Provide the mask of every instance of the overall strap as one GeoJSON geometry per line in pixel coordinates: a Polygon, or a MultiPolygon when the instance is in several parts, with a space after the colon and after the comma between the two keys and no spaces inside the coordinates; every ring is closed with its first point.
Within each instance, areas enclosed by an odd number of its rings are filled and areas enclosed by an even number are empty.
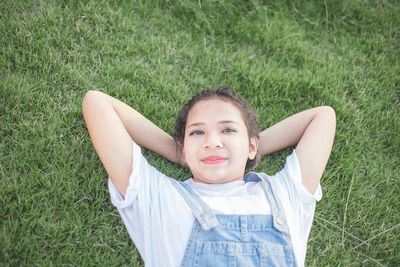
{"type": "Polygon", "coordinates": [[[173,184],[178,191],[185,200],[188,205],[191,209],[195,217],[199,223],[203,230],[207,231],[219,225],[219,223],[216,216],[205,202],[201,200],[201,199],[186,183],[179,181],[173,180],[172,184],[173,184]]]}
{"type": "Polygon", "coordinates": [[[267,199],[268,199],[270,204],[273,217],[273,221],[274,227],[283,232],[288,234],[288,227],[283,205],[279,197],[275,191],[272,185],[273,181],[264,173],[249,172],[245,178],[246,182],[249,181],[254,181],[256,182],[261,180],[263,184],[263,188],[266,194],[267,199]]]}

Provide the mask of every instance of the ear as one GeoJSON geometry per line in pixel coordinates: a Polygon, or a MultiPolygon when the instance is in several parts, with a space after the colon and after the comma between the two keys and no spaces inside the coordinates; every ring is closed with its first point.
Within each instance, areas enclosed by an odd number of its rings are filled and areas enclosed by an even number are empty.
{"type": "Polygon", "coordinates": [[[256,155],[257,155],[258,147],[258,140],[259,142],[258,138],[254,137],[252,137],[251,139],[250,137],[249,144],[249,154],[248,158],[251,160],[255,159],[256,155]]]}

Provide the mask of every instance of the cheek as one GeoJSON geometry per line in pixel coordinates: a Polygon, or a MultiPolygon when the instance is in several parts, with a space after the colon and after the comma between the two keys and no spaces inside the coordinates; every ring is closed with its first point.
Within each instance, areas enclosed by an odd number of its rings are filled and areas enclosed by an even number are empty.
{"type": "Polygon", "coordinates": [[[236,140],[232,140],[233,145],[238,149],[240,149],[244,150],[249,148],[249,141],[247,137],[248,136],[243,135],[235,137],[237,138],[234,139],[236,140]]]}
{"type": "Polygon", "coordinates": [[[196,144],[193,142],[192,142],[189,141],[184,143],[183,152],[184,155],[187,161],[189,161],[194,157],[196,150],[196,144]]]}
{"type": "Polygon", "coordinates": [[[246,159],[246,162],[248,157],[249,151],[249,143],[247,142],[239,142],[239,141],[235,143],[235,151],[237,151],[238,155],[235,156],[238,158],[246,159]]]}

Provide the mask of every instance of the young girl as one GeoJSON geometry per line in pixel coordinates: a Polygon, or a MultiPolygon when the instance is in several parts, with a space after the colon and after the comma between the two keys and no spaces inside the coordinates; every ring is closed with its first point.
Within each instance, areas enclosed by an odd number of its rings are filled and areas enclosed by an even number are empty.
{"type": "Polygon", "coordinates": [[[304,266],[307,243],[314,215],[315,204],[322,196],[319,182],[329,157],[335,133],[335,113],[331,107],[323,106],[314,108],[295,114],[259,133],[256,118],[247,104],[228,87],[222,87],[213,91],[203,91],[193,97],[181,110],[176,121],[174,139],[135,110],[111,96],[95,91],[86,92],[82,105],[84,118],[93,144],[109,176],[109,187],[112,203],[116,206],[133,241],[147,266],[304,266]],[[192,177],[183,182],[170,178],[150,165],[143,156],[140,145],[169,160],[189,167],[192,177]],[[295,145],[295,150],[287,157],[285,167],[272,177],[264,173],[244,172],[256,165],[259,157],[295,145]]]}

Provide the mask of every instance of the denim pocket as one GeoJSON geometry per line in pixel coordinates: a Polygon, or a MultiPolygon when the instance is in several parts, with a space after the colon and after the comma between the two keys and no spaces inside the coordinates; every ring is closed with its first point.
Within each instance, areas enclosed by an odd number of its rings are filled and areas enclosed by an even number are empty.
{"type": "Polygon", "coordinates": [[[272,243],[244,243],[208,241],[197,241],[194,257],[194,266],[202,267],[237,266],[295,266],[290,248],[286,246],[272,243]]]}

